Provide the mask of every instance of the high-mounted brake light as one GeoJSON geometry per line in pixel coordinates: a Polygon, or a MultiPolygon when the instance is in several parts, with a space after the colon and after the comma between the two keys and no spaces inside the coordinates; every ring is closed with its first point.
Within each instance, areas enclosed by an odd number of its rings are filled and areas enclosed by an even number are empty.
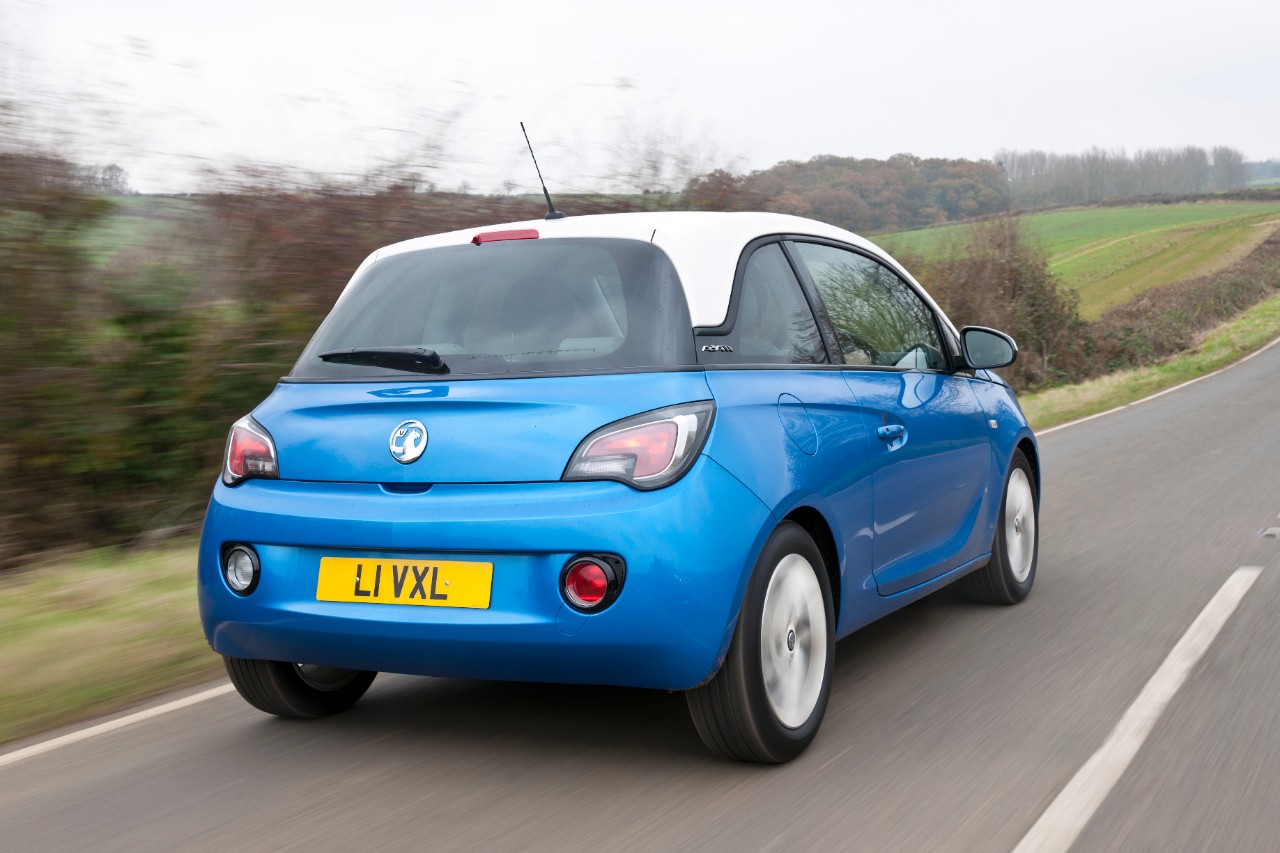
{"type": "Polygon", "coordinates": [[[278,478],[279,474],[275,444],[268,432],[250,416],[245,416],[233,425],[228,436],[222,479],[225,484],[231,486],[250,478],[278,478]]]}
{"type": "Polygon", "coordinates": [[[561,479],[568,480],[617,480],[642,490],[661,488],[679,479],[692,466],[706,440],[716,408],[711,400],[657,409],[616,422],[595,431],[584,439],[571,458],[561,479]]]}
{"type": "Polygon", "coordinates": [[[475,245],[480,245],[484,243],[515,240],[537,239],[540,235],[536,229],[518,229],[514,230],[477,233],[470,241],[475,245]]]}

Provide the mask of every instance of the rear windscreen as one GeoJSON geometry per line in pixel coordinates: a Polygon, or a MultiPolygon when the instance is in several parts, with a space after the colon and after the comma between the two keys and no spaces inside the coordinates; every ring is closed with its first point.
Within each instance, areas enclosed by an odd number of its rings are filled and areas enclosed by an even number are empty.
{"type": "Polygon", "coordinates": [[[386,368],[323,361],[319,356],[333,351],[386,347],[426,347],[442,357],[449,376],[546,373],[676,367],[695,364],[691,323],[681,285],[667,255],[651,244],[635,240],[558,238],[503,241],[428,249],[394,255],[368,266],[343,294],[289,375],[295,379],[424,378],[417,374],[386,368]]]}

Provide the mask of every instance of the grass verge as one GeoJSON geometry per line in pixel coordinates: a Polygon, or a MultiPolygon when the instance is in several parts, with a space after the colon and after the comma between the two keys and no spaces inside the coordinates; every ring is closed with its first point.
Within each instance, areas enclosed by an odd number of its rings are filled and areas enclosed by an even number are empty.
{"type": "Polygon", "coordinates": [[[1208,332],[1198,346],[1175,356],[1158,365],[1115,373],[1075,385],[1055,387],[1038,393],[1023,395],[1020,399],[1023,409],[1034,428],[1043,429],[1130,403],[1226,366],[1255,351],[1280,336],[1280,295],[1256,305],[1232,320],[1208,332]]]}
{"type": "Polygon", "coordinates": [[[216,677],[223,671],[220,658],[207,647],[197,616],[195,585],[195,544],[190,541],[139,554],[110,550],[87,552],[0,576],[0,743],[119,709],[168,690],[216,677]]]}

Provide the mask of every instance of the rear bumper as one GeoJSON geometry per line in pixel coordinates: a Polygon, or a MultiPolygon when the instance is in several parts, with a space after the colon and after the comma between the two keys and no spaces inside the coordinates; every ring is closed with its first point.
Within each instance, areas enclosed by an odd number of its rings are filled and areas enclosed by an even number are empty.
{"type": "Polygon", "coordinates": [[[205,633],[215,651],[228,656],[313,663],[370,670],[468,678],[606,684],[673,689],[694,687],[714,673],[726,650],[750,568],[772,525],[765,505],[713,461],[705,457],[677,484],[651,493],[608,482],[460,485],[437,485],[422,494],[393,493],[377,485],[252,480],[232,489],[218,483],[207,514],[200,548],[198,594],[205,633]],[[321,556],[387,558],[429,555],[445,559],[490,561],[494,566],[491,604],[486,610],[316,601],[316,583],[321,556]],[[605,612],[584,616],[564,605],[557,588],[561,570],[572,555],[605,551],[624,557],[628,573],[620,596],[605,612]],[[259,555],[263,574],[255,592],[244,598],[230,591],[220,573],[219,552],[227,542],[251,543],[259,555]]]}

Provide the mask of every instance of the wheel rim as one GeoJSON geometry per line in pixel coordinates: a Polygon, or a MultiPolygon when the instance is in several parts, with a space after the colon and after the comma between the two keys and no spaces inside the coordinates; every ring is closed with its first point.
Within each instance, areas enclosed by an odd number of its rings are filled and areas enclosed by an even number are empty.
{"type": "Polygon", "coordinates": [[[324,666],[320,665],[295,663],[294,667],[300,678],[306,685],[316,690],[328,692],[340,689],[352,682],[360,672],[356,670],[324,666]]]}
{"type": "Polygon", "coordinates": [[[1033,490],[1027,475],[1021,468],[1015,468],[1011,475],[1006,492],[1004,511],[1004,537],[1007,560],[1013,579],[1020,584],[1026,581],[1030,574],[1034,560],[1036,544],[1036,515],[1033,490]]]}
{"type": "Polygon", "coordinates": [[[762,670],[766,695],[776,718],[787,728],[798,728],[810,718],[818,701],[826,674],[827,654],[827,626],[824,599],[812,565],[802,555],[790,554],[778,563],[770,580],[763,607],[760,643],[762,670]]]}

